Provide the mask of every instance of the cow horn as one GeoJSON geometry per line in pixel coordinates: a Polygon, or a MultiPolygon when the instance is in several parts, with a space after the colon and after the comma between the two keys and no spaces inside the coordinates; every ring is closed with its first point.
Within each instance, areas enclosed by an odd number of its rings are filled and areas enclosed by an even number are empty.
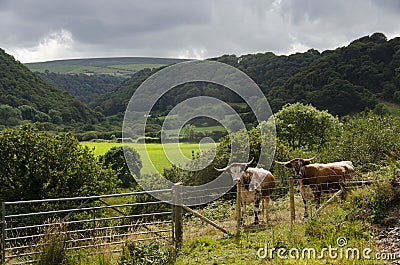
{"type": "Polygon", "coordinates": [[[314,160],[317,156],[318,155],[313,156],[312,158],[308,159],[303,159],[306,161],[310,161],[314,160]]]}
{"type": "Polygon", "coordinates": [[[221,169],[214,167],[214,169],[220,172],[223,172],[229,168],[229,166],[226,167],[222,169],[221,169]]]}
{"type": "Polygon", "coordinates": [[[288,163],[290,163],[290,161],[284,162],[276,161],[275,159],[275,162],[279,164],[284,165],[288,163]]]}
{"type": "Polygon", "coordinates": [[[254,156],[249,162],[245,163],[247,167],[248,166],[254,161],[254,156]]]}

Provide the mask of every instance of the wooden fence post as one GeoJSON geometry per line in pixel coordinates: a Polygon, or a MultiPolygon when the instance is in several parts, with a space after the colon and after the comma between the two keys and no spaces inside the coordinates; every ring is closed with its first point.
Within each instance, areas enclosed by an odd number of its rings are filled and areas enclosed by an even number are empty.
{"type": "Polygon", "coordinates": [[[289,186],[290,202],[291,220],[292,223],[295,222],[295,211],[294,194],[294,182],[293,177],[289,177],[289,186]]]}
{"type": "Polygon", "coordinates": [[[182,215],[183,211],[182,206],[183,202],[182,197],[182,183],[177,183],[172,187],[173,203],[173,232],[174,230],[173,236],[173,240],[176,247],[180,247],[182,243],[183,239],[183,220],[182,215]]]}
{"type": "Polygon", "coordinates": [[[239,236],[240,234],[242,218],[241,207],[241,189],[240,182],[238,182],[237,185],[236,202],[236,221],[237,219],[236,228],[236,235],[239,236]]]}
{"type": "Polygon", "coordinates": [[[341,197],[342,201],[346,199],[347,191],[345,181],[345,172],[342,172],[342,177],[341,175],[340,184],[339,182],[342,191],[343,191],[341,195],[341,197]]]}

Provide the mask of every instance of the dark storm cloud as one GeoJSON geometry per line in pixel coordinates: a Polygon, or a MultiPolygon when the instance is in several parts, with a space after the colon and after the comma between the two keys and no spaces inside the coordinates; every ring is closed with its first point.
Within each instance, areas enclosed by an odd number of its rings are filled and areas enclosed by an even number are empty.
{"type": "Polygon", "coordinates": [[[143,1],[121,0],[114,1],[96,0],[81,1],[77,0],[62,1],[56,0],[0,0],[0,46],[13,54],[22,61],[76,57],[127,56],[210,57],[225,54],[242,54],[271,51],[278,53],[289,53],[314,48],[322,50],[344,45],[356,38],[379,31],[391,36],[396,35],[399,23],[400,0],[352,0],[321,1],[317,0],[245,0],[231,1],[227,0],[209,1],[185,0],[156,0],[143,1]]]}

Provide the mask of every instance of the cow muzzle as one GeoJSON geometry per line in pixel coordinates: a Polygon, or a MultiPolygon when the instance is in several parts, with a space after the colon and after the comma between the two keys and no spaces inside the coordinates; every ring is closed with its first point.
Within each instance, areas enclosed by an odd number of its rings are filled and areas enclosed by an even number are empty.
{"type": "Polygon", "coordinates": [[[301,174],[295,174],[294,177],[294,179],[302,179],[303,177],[303,175],[301,174]]]}

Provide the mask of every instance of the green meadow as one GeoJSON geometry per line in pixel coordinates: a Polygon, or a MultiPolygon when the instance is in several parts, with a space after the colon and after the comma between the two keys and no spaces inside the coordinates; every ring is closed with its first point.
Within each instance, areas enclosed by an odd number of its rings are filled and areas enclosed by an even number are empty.
{"type": "MultiPolygon", "coordinates": [[[[139,153],[142,160],[143,166],[141,172],[142,174],[159,172],[162,173],[164,168],[169,168],[173,164],[180,164],[184,165],[188,160],[192,158],[192,151],[196,154],[205,152],[215,146],[213,143],[204,143],[200,144],[194,143],[174,143],[160,144],[154,143],[148,144],[130,143],[125,145],[132,147],[139,153]]],[[[82,142],[81,144],[88,147],[93,150],[93,151],[96,156],[105,154],[110,149],[115,146],[122,146],[122,143],[103,142],[99,143],[91,142],[82,142]]]]}

